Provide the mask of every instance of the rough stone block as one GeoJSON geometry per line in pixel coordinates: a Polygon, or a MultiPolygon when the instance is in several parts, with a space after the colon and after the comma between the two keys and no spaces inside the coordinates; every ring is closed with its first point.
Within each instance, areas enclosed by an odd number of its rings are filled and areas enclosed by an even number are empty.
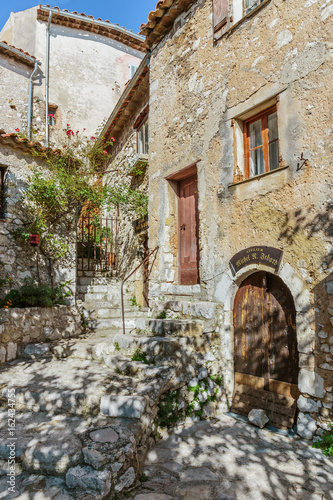
{"type": "Polygon", "coordinates": [[[249,412],[248,416],[248,420],[253,424],[262,429],[266,424],[267,422],[268,424],[269,419],[263,409],[254,409],[249,412]]]}
{"type": "Polygon", "coordinates": [[[313,420],[310,416],[300,412],[298,416],[297,427],[297,433],[302,437],[306,439],[312,439],[317,429],[317,425],[314,419],[313,420]]]}
{"type": "Polygon", "coordinates": [[[111,474],[108,470],[100,471],[96,471],[89,466],[76,466],[76,467],[69,469],[66,475],[66,484],[68,488],[78,488],[84,490],[92,491],[98,493],[94,498],[98,500],[103,498],[110,492],[111,488],[111,474]]]}
{"type": "Polygon", "coordinates": [[[105,395],[101,397],[100,409],[100,413],[103,415],[113,417],[136,418],[140,418],[144,412],[146,408],[147,402],[145,397],[137,396],[129,396],[105,395]]]}
{"type": "Polygon", "coordinates": [[[310,413],[315,412],[319,412],[319,409],[322,405],[320,401],[315,401],[309,398],[305,398],[304,396],[300,396],[297,403],[298,408],[303,412],[308,412],[310,413]]]}
{"type": "Polygon", "coordinates": [[[6,350],[4,346],[1,346],[0,349],[0,363],[4,363],[6,360],[6,350]]]}
{"type": "Polygon", "coordinates": [[[114,443],[119,439],[119,435],[111,428],[106,428],[102,429],[96,430],[90,433],[90,437],[93,441],[101,443],[114,443]]]}
{"type": "Polygon", "coordinates": [[[135,471],[133,467],[130,467],[125,473],[125,474],[120,477],[115,487],[115,491],[118,493],[131,486],[132,486],[135,480],[136,476],[135,471]]]}
{"type": "Polygon", "coordinates": [[[7,348],[7,361],[10,361],[16,358],[17,354],[17,344],[13,343],[14,342],[9,342],[7,348]]]}
{"type": "Polygon", "coordinates": [[[301,369],[299,373],[299,390],[303,393],[320,398],[321,398],[325,395],[324,386],[324,380],[321,376],[314,372],[310,371],[306,369],[301,369]]]}
{"type": "Polygon", "coordinates": [[[81,451],[83,451],[84,459],[85,463],[91,466],[95,469],[99,469],[104,465],[107,463],[108,459],[108,457],[107,457],[98,451],[93,449],[85,448],[81,451]]]}
{"type": "Polygon", "coordinates": [[[24,352],[25,354],[33,359],[37,357],[42,356],[51,350],[50,349],[46,344],[30,344],[25,347],[24,352]]]}

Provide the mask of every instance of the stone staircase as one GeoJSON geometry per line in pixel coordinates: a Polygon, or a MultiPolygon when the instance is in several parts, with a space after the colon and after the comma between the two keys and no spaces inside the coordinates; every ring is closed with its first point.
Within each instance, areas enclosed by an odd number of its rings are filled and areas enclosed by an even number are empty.
{"type": "MultiPolygon", "coordinates": [[[[13,361],[2,366],[1,386],[2,410],[0,417],[0,472],[9,456],[9,442],[7,404],[8,389],[15,389],[15,405],[16,417],[15,436],[17,465],[16,488],[22,495],[42,484],[44,498],[52,498],[57,495],[63,495],[56,498],[91,499],[112,498],[135,485],[140,474],[146,453],[152,443],[151,435],[161,395],[170,389],[182,386],[195,376],[199,368],[193,349],[183,339],[117,334],[110,337],[97,332],[78,339],[65,340],[48,344],[48,350],[41,355],[31,354],[30,359],[13,361]]],[[[5,491],[7,478],[0,475],[0,491],[5,491]]]]}
{"type": "Polygon", "coordinates": [[[198,306],[189,296],[176,296],[154,300],[150,311],[143,310],[132,304],[133,290],[128,286],[125,296],[126,334],[122,332],[120,301],[120,285],[110,278],[80,279],[80,298],[86,320],[87,331],[76,339],[69,339],[30,346],[25,352],[26,358],[1,365],[0,402],[0,491],[6,491],[6,498],[30,499],[31,492],[42,493],[41,498],[96,500],[107,498],[116,498],[137,486],[147,452],[154,443],[155,422],[160,400],[167,392],[198,384],[204,377],[208,377],[207,362],[217,372],[219,364],[215,334],[216,305],[202,302],[198,306]],[[7,472],[5,467],[10,451],[8,444],[13,436],[8,433],[8,389],[15,389],[15,417],[16,489],[21,495],[7,493],[7,472]]]}
{"type": "MultiPolygon", "coordinates": [[[[101,277],[78,276],[78,299],[83,308],[83,313],[86,320],[86,327],[93,331],[103,332],[107,335],[113,335],[118,331],[122,331],[123,327],[121,305],[121,283],[111,278],[101,277]]],[[[142,308],[136,305],[135,295],[133,285],[129,283],[125,286],[124,294],[125,330],[128,332],[138,329],[144,329],[148,312],[148,308],[142,308]]]]}

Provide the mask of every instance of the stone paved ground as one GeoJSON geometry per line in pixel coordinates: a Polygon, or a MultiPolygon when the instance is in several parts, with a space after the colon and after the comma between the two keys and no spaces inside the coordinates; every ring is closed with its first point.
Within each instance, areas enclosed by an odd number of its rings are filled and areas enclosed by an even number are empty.
{"type": "Polygon", "coordinates": [[[268,431],[255,428],[249,424],[224,415],[220,420],[202,421],[174,431],[162,439],[156,447],[149,452],[144,474],[149,478],[129,497],[135,500],[254,500],[289,499],[310,500],[333,499],[333,459],[325,458],[321,451],[313,449],[310,442],[296,437],[292,438],[268,431]]]}

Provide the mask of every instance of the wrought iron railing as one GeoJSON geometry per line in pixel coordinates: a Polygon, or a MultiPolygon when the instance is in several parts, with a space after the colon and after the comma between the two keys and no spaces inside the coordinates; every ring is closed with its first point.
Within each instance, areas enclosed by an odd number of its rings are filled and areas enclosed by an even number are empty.
{"type": "Polygon", "coordinates": [[[124,295],[123,288],[125,283],[142,265],[146,262],[147,262],[150,257],[154,254],[155,254],[154,260],[153,261],[151,265],[150,271],[147,274],[147,279],[148,279],[156,257],[156,254],[159,248],[159,246],[157,246],[154,250],[149,253],[133,271],[123,279],[121,286],[121,300],[122,314],[123,332],[124,336],[125,334],[125,320],[124,299],[124,295]]]}

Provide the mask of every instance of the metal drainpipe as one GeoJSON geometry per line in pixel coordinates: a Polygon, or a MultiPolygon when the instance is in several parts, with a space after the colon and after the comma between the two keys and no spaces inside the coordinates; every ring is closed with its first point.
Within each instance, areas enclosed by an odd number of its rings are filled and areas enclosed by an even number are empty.
{"type": "Polygon", "coordinates": [[[28,138],[30,141],[31,137],[31,133],[32,113],[32,109],[33,89],[33,78],[38,68],[38,61],[35,61],[35,66],[33,71],[31,75],[30,74],[29,85],[29,99],[28,118],[28,138]]]}
{"type": "Polygon", "coordinates": [[[49,12],[49,16],[48,21],[46,35],[46,69],[45,92],[45,123],[46,129],[45,144],[48,148],[49,142],[49,116],[48,118],[49,110],[49,66],[50,44],[50,27],[52,16],[52,12],[49,12]]]}

